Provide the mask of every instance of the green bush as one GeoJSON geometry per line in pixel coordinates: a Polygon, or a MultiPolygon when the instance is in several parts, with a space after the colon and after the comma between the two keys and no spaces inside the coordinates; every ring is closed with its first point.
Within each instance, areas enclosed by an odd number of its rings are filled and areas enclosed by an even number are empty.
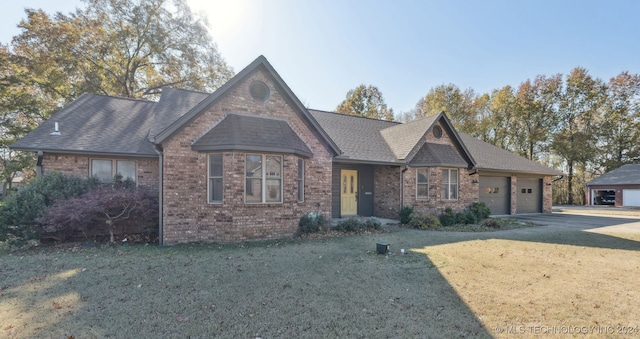
{"type": "Polygon", "coordinates": [[[456,213],[455,216],[456,224],[475,224],[479,221],[478,220],[477,216],[470,210],[464,210],[464,211],[456,213]]]}
{"type": "Polygon", "coordinates": [[[322,214],[314,213],[313,212],[304,215],[300,218],[299,225],[300,229],[302,233],[316,233],[323,229],[326,224],[326,220],[322,214]]]}
{"type": "Polygon", "coordinates": [[[379,220],[374,217],[363,219],[353,217],[346,220],[339,222],[336,227],[336,230],[340,231],[349,232],[354,232],[358,233],[367,230],[376,230],[381,228],[381,224],[379,220]]]}
{"type": "Polygon", "coordinates": [[[409,227],[417,229],[424,230],[434,229],[441,226],[440,220],[435,216],[426,214],[422,214],[413,216],[408,224],[409,227]]]}
{"type": "Polygon", "coordinates": [[[399,215],[401,224],[406,225],[411,221],[411,215],[414,211],[414,207],[412,206],[405,206],[400,210],[399,215]]]}
{"type": "Polygon", "coordinates": [[[32,239],[38,239],[40,233],[35,220],[43,215],[46,208],[52,205],[57,201],[77,197],[84,193],[90,188],[97,186],[97,181],[93,178],[88,180],[66,175],[57,172],[53,172],[44,176],[37,178],[27,186],[23,187],[16,192],[6,197],[4,204],[0,209],[0,241],[8,241],[14,244],[20,244],[32,239]]]}
{"type": "Polygon", "coordinates": [[[484,219],[488,218],[491,213],[491,211],[486,205],[484,202],[473,202],[468,209],[470,211],[475,215],[477,220],[480,221],[484,220],[484,219]]]}
{"type": "Polygon", "coordinates": [[[439,220],[442,226],[452,226],[456,224],[456,215],[453,210],[449,207],[446,207],[444,211],[439,217],[439,220]]]}

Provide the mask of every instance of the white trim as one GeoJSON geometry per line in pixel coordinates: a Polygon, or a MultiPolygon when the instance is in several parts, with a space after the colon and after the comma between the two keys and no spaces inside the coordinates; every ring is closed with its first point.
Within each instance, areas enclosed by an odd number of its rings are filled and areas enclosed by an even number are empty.
{"type": "Polygon", "coordinates": [[[305,163],[304,159],[298,157],[297,161],[297,165],[298,171],[296,179],[298,185],[297,198],[299,203],[303,203],[304,201],[305,191],[304,187],[305,179],[305,163]],[[302,172],[302,176],[301,174],[300,172],[302,172]]]}
{"type": "Polygon", "coordinates": [[[211,153],[207,154],[207,203],[216,205],[223,204],[224,198],[224,157],[223,153],[211,153]],[[222,196],[221,200],[211,200],[211,179],[221,178],[222,182],[222,196]],[[211,176],[211,169],[210,167],[211,163],[210,156],[213,155],[221,155],[221,165],[222,167],[221,172],[222,172],[220,176],[211,176]]]}
{"type": "MultiPolygon", "coordinates": [[[[445,198],[446,197],[441,197],[441,200],[454,201],[455,201],[459,200],[460,182],[459,178],[460,172],[458,168],[441,168],[441,173],[446,170],[448,174],[447,181],[449,196],[445,198]],[[451,194],[451,176],[451,171],[455,170],[456,172],[456,197],[457,198],[453,199],[450,198],[451,194]]],[[[443,189],[444,181],[444,177],[441,177],[441,183],[440,188],[442,192],[443,189]]]]}
{"type": "MultiPolygon", "coordinates": [[[[89,170],[88,177],[94,177],[93,170],[93,160],[111,161],[111,180],[103,183],[112,183],[114,178],[117,173],[117,165],[118,161],[130,162],[134,162],[134,171],[135,175],[132,179],[138,186],[138,167],[137,160],[126,159],[120,158],[89,158],[89,170]]],[[[123,181],[127,179],[123,177],[123,181]]]]}
{"type": "Polygon", "coordinates": [[[253,205],[260,204],[279,204],[283,203],[283,198],[284,194],[283,189],[283,183],[284,179],[283,170],[284,170],[283,166],[284,156],[279,154],[265,154],[245,153],[245,157],[244,184],[244,200],[245,204],[249,204],[253,205]],[[257,177],[252,179],[261,179],[261,201],[257,202],[247,202],[247,179],[246,170],[247,160],[246,160],[248,156],[261,156],[261,177],[257,177]],[[278,178],[270,178],[273,179],[279,180],[280,184],[279,186],[280,200],[278,201],[267,201],[267,182],[269,178],[267,176],[267,157],[278,157],[280,160],[280,172],[278,178]]]}

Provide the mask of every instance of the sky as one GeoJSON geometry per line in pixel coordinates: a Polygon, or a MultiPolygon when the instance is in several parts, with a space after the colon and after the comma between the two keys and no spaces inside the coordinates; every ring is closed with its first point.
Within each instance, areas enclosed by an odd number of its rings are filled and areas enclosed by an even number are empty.
{"type": "MultiPolygon", "coordinates": [[[[310,108],[332,111],[344,100],[347,92],[361,84],[376,86],[380,89],[388,106],[398,113],[407,112],[435,86],[452,83],[462,89],[472,88],[478,95],[509,85],[514,87],[539,75],[568,74],[574,67],[584,67],[593,76],[607,81],[621,72],[640,73],[640,1],[630,0],[483,0],[395,0],[391,1],[357,0],[187,0],[192,10],[208,17],[212,39],[217,43],[219,53],[237,73],[260,55],[264,55],[301,101],[310,108]]],[[[21,31],[15,26],[25,17],[24,8],[40,8],[51,14],[57,11],[66,13],[83,4],[78,0],[16,0],[3,2],[0,12],[0,43],[7,43],[21,31]]]]}

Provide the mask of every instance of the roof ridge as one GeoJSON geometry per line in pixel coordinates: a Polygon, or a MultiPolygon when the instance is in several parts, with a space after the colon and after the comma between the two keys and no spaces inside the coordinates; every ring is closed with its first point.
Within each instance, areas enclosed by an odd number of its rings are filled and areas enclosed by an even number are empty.
{"type": "Polygon", "coordinates": [[[133,101],[140,102],[157,103],[157,101],[140,98],[135,98],[119,96],[115,96],[111,95],[86,92],[77,97],[78,98],[82,97],[84,95],[98,96],[106,98],[122,100],[133,101]]]}
{"type": "Polygon", "coordinates": [[[308,110],[317,112],[344,116],[348,116],[357,118],[361,118],[376,121],[380,121],[385,122],[394,123],[402,125],[403,123],[401,122],[379,119],[357,115],[348,114],[331,111],[322,110],[309,108],[308,110]]]}
{"type": "Polygon", "coordinates": [[[164,88],[181,91],[194,93],[201,94],[209,95],[213,92],[208,92],[195,90],[185,89],[172,87],[170,86],[165,86],[164,88]]]}

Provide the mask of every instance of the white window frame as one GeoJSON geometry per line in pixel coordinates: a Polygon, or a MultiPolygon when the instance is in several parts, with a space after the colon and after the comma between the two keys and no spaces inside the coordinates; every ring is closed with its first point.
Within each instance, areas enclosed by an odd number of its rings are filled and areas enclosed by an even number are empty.
{"type": "Polygon", "coordinates": [[[244,180],[245,184],[244,191],[244,200],[246,204],[278,204],[283,202],[283,182],[284,178],[283,171],[283,164],[284,156],[277,154],[259,154],[247,153],[245,156],[245,171],[244,180]],[[261,201],[247,201],[247,178],[246,171],[247,157],[251,156],[261,156],[261,177],[255,177],[251,179],[260,179],[261,193],[261,201]],[[266,166],[268,157],[276,157],[280,159],[280,177],[268,177],[267,169],[266,166]],[[267,180],[279,180],[279,201],[267,201],[267,180]]]}
{"type": "Polygon", "coordinates": [[[442,195],[441,200],[459,200],[459,170],[455,168],[443,168],[441,171],[442,175],[441,182],[441,189],[442,195]],[[453,184],[451,178],[455,177],[455,196],[453,199],[450,194],[453,192],[452,187],[453,184]],[[447,191],[449,194],[448,196],[444,196],[447,191]],[[455,171],[455,176],[450,175],[455,171]],[[445,183],[445,171],[447,177],[445,183]],[[446,184],[446,190],[444,189],[446,184]]]}
{"type": "MultiPolygon", "coordinates": [[[[137,175],[138,173],[138,166],[136,160],[123,159],[103,158],[90,158],[89,162],[90,166],[89,172],[89,176],[92,177],[94,176],[93,167],[93,160],[104,161],[111,161],[111,175],[108,181],[101,181],[101,183],[109,184],[113,183],[113,179],[117,173],[118,162],[122,161],[123,162],[132,162],[134,165],[134,176],[132,179],[137,185],[138,181],[137,175]]],[[[124,176],[122,180],[127,180],[124,176]]]]}
{"type": "Polygon", "coordinates": [[[299,158],[297,163],[298,165],[298,174],[297,178],[298,190],[297,192],[298,196],[298,202],[304,202],[304,183],[305,163],[304,159],[299,158]]]}
{"type": "Polygon", "coordinates": [[[416,168],[416,200],[424,201],[429,200],[429,176],[430,172],[428,167],[420,167],[416,168]],[[422,186],[426,186],[426,196],[422,196],[418,193],[420,192],[419,187],[422,186]],[[419,177],[420,179],[420,172],[424,170],[425,174],[426,182],[420,182],[419,177]]]}
{"type": "Polygon", "coordinates": [[[222,204],[224,199],[224,157],[222,153],[212,153],[207,155],[207,181],[208,185],[207,190],[207,200],[209,204],[222,204]],[[219,176],[215,176],[211,174],[211,156],[218,155],[221,157],[220,162],[221,167],[221,171],[219,176]],[[220,200],[212,200],[212,181],[216,179],[220,179],[220,183],[222,191],[222,195],[220,200]]]}

